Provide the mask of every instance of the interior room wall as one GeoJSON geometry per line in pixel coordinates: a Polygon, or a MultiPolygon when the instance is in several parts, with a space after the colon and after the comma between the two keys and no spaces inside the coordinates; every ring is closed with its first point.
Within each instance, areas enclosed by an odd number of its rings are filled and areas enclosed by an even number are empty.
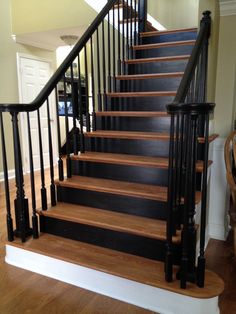
{"type": "Polygon", "coordinates": [[[198,24],[198,12],[199,0],[190,0],[192,1],[186,0],[148,0],[148,13],[152,16],[165,27],[168,29],[174,29],[183,28],[196,27],[198,24]]]}
{"type": "MultiPolygon", "coordinates": [[[[28,46],[17,44],[14,42],[11,36],[12,35],[11,22],[11,13],[10,0],[1,0],[0,7],[0,69],[1,73],[0,80],[0,103],[15,103],[19,102],[18,88],[16,54],[18,52],[28,54],[47,59],[52,60],[54,69],[55,67],[55,53],[53,52],[28,46]]],[[[9,169],[14,169],[14,160],[13,147],[10,138],[12,138],[12,132],[11,119],[9,114],[4,114],[5,131],[7,139],[8,165],[9,169]]],[[[0,158],[0,172],[2,172],[2,162],[0,158]]]]}
{"type": "Polygon", "coordinates": [[[22,34],[32,32],[40,32],[55,29],[74,27],[81,25],[88,25],[96,17],[96,13],[85,1],[79,0],[59,0],[42,1],[34,0],[11,0],[12,4],[12,29],[14,34],[22,34]]]}

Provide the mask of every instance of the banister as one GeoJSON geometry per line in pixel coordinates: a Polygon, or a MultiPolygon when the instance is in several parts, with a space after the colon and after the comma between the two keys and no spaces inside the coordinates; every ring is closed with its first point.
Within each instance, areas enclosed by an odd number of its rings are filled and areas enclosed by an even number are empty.
{"type": "Polygon", "coordinates": [[[0,112],[28,112],[36,110],[40,108],[46,100],[57,84],[60,80],[62,76],[66,71],[70,64],[76,57],[83,48],[99,25],[106,16],[108,12],[117,1],[118,0],[109,0],[108,2],[94,20],[83,35],[63,62],[55,72],[48,82],[41,91],[35,99],[30,103],[25,104],[15,103],[8,103],[0,104],[0,112]]]}
{"type": "Polygon", "coordinates": [[[194,71],[197,65],[198,59],[200,55],[202,48],[203,42],[204,44],[205,39],[209,38],[210,34],[211,20],[210,16],[211,12],[210,11],[207,11],[203,12],[203,18],[200,25],[200,30],[195,44],[185,70],[183,77],[181,81],[176,95],[174,99],[173,104],[177,104],[183,102],[186,95],[188,91],[194,71]]]}

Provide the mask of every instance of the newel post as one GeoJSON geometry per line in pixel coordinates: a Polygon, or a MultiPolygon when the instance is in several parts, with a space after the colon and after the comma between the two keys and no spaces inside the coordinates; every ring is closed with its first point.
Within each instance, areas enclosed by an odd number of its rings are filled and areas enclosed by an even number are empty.
{"type": "Polygon", "coordinates": [[[16,236],[21,238],[22,242],[26,242],[26,237],[32,234],[32,230],[29,224],[29,216],[28,199],[25,198],[24,181],[23,175],[22,158],[21,152],[20,141],[18,121],[18,113],[12,113],[13,135],[14,152],[15,172],[16,193],[16,197],[14,201],[15,211],[16,225],[16,229],[14,232],[16,236]]]}
{"type": "Polygon", "coordinates": [[[139,0],[139,10],[138,8],[139,14],[139,34],[146,31],[147,21],[147,0],[139,0]]]}

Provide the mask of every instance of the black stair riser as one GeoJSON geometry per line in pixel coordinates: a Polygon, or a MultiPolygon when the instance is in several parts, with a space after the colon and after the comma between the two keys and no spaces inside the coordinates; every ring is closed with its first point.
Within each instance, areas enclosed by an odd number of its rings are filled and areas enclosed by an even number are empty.
{"type": "Polygon", "coordinates": [[[59,186],[57,189],[57,200],[60,202],[65,202],[73,204],[77,204],[90,207],[94,207],[111,211],[123,213],[150,218],[154,218],[164,220],[167,218],[167,205],[165,202],[161,202],[135,197],[118,195],[109,193],[103,193],[89,190],[77,189],[70,188],[59,186]]]}
{"type": "Polygon", "coordinates": [[[153,118],[147,117],[139,118],[141,117],[96,117],[96,126],[97,130],[109,130],[132,131],[163,132],[169,132],[170,124],[170,118],[168,117],[157,117],[153,118]]]}
{"type": "Polygon", "coordinates": [[[182,72],[185,70],[188,59],[182,59],[184,60],[172,61],[151,62],[146,63],[128,64],[127,67],[127,74],[137,74],[158,73],[163,73],[178,72],[182,72]]]}
{"type": "Polygon", "coordinates": [[[179,85],[182,78],[183,77],[176,77],[174,78],[157,78],[153,79],[133,80],[117,80],[117,91],[124,92],[131,92],[138,91],[136,92],[147,91],[176,91],[179,85]]]}
{"type": "MultiPolygon", "coordinates": [[[[156,260],[164,261],[165,257],[165,252],[166,250],[164,241],[157,240],[121,232],[101,228],[53,218],[41,216],[40,219],[40,231],[67,238],[95,245],[144,257],[156,260]]],[[[176,245],[173,245],[174,257],[174,263],[179,265],[180,259],[180,246],[176,245]]]]}
{"type": "Polygon", "coordinates": [[[144,44],[160,43],[167,42],[181,41],[188,40],[195,40],[197,36],[197,32],[196,31],[193,31],[189,32],[184,32],[172,33],[160,35],[145,37],[141,37],[141,43],[144,44]]]}
{"type": "Polygon", "coordinates": [[[146,156],[152,156],[167,157],[169,149],[169,141],[153,140],[138,140],[122,139],[92,138],[85,138],[85,151],[92,151],[112,153],[117,153],[137,155],[146,156]]]}
{"type": "Polygon", "coordinates": [[[124,98],[112,97],[108,97],[107,100],[107,110],[114,111],[123,111],[121,110],[128,111],[166,111],[166,105],[171,103],[174,99],[174,96],[157,96],[153,97],[128,97],[124,98]]]}
{"type": "Polygon", "coordinates": [[[167,186],[168,175],[168,171],[166,169],[162,169],[154,168],[133,166],[125,165],[109,164],[92,162],[78,161],[73,160],[73,175],[84,175],[88,177],[93,177],[124,181],[156,185],[163,186],[167,186]]]}
{"type": "Polygon", "coordinates": [[[184,46],[174,46],[157,48],[141,50],[136,50],[134,53],[134,58],[138,58],[137,59],[141,58],[145,58],[160,57],[173,56],[186,55],[191,54],[192,48],[193,50],[193,45],[188,45],[184,46]]]}

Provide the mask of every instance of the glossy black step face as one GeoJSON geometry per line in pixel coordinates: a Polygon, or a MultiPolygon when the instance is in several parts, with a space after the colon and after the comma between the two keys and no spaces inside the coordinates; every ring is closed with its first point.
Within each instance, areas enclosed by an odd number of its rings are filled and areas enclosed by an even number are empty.
{"type": "MultiPolygon", "coordinates": [[[[116,250],[156,260],[164,261],[166,248],[165,247],[165,243],[166,242],[139,236],[96,227],[87,225],[80,224],[63,220],[40,216],[40,231],[75,240],[116,250]]],[[[173,245],[174,259],[174,264],[179,264],[180,260],[180,246],[176,245],[173,245]]]]}
{"type": "Polygon", "coordinates": [[[152,49],[138,50],[134,51],[134,58],[147,58],[160,57],[173,56],[186,55],[191,54],[192,48],[193,50],[193,45],[187,45],[185,46],[176,46],[156,48],[152,49]]]}
{"type": "Polygon", "coordinates": [[[182,72],[185,70],[188,59],[183,59],[185,60],[170,61],[152,62],[133,64],[127,64],[127,73],[130,74],[137,74],[158,73],[163,73],[178,72],[182,72]]]}
{"type": "Polygon", "coordinates": [[[162,186],[167,186],[168,177],[168,173],[167,169],[162,169],[136,166],[111,164],[91,162],[80,161],[72,160],[73,168],[73,175],[83,175],[87,177],[92,177],[123,181],[133,182],[147,184],[162,186]]]}
{"type": "Polygon", "coordinates": [[[188,32],[180,32],[163,34],[161,35],[162,34],[146,37],[141,37],[141,43],[144,44],[159,43],[176,41],[191,40],[195,40],[197,37],[197,32],[195,31],[192,31],[188,32]]]}
{"type": "Polygon", "coordinates": [[[170,117],[157,117],[153,118],[147,117],[140,118],[142,117],[97,117],[96,120],[96,126],[97,130],[105,130],[128,131],[159,132],[169,132],[170,124],[170,117]]]}
{"type": "Polygon", "coordinates": [[[92,151],[112,153],[132,154],[133,155],[166,157],[168,156],[169,146],[169,141],[153,140],[132,140],[124,139],[102,138],[85,138],[85,151],[92,151]]]}
{"type": "Polygon", "coordinates": [[[78,189],[71,188],[59,186],[57,188],[57,201],[65,202],[73,204],[77,204],[90,207],[94,207],[111,211],[123,213],[145,217],[149,218],[153,218],[163,220],[167,219],[167,203],[135,197],[126,196],[113,194],[109,193],[103,193],[94,191],[78,189]]]}
{"type": "Polygon", "coordinates": [[[122,92],[131,92],[138,91],[136,92],[147,91],[177,91],[177,89],[179,85],[182,78],[183,77],[174,77],[172,78],[153,78],[149,79],[133,80],[117,80],[117,90],[121,91],[122,92]]]}
{"type": "Polygon", "coordinates": [[[132,97],[128,98],[110,97],[107,98],[107,110],[112,111],[123,111],[121,110],[128,111],[166,111],[166,105],[171,103],[174,99],[174,96],[159,96],[157,97],[132,97]]]}

